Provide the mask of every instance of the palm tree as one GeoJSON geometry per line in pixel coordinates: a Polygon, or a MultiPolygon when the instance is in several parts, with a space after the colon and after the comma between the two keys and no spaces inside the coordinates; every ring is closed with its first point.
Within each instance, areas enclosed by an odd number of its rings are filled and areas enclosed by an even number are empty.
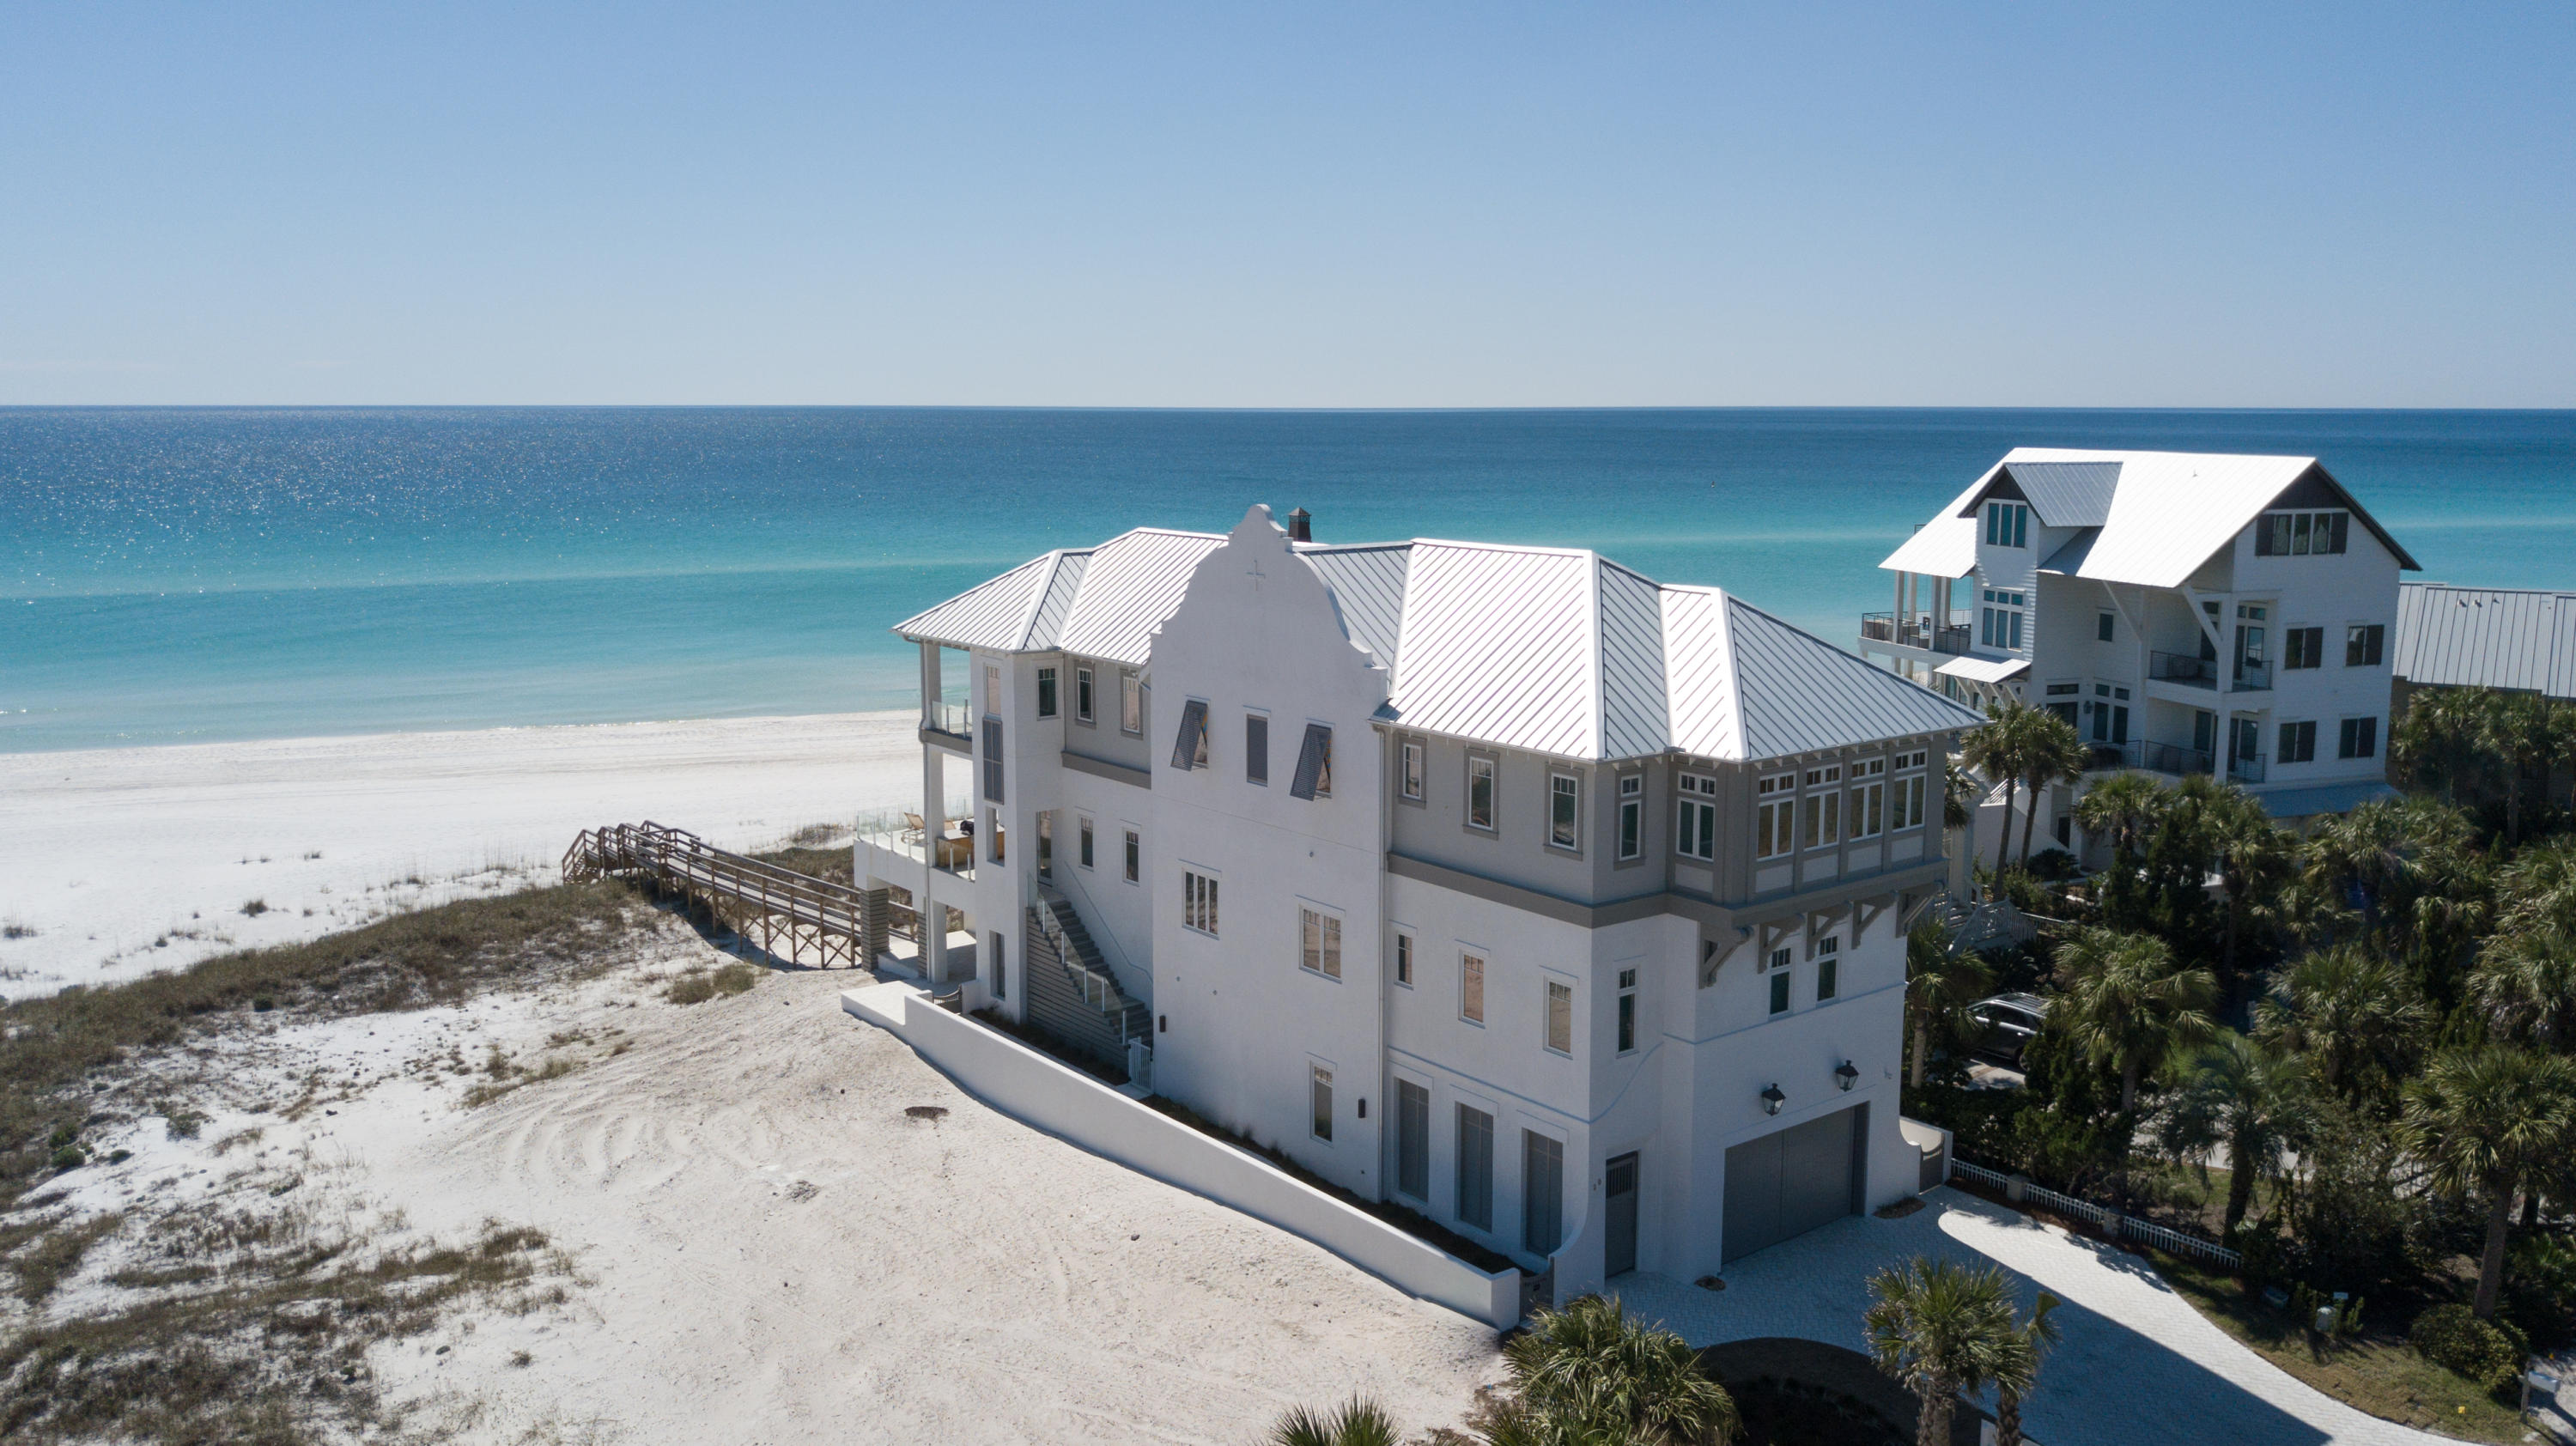
{"type": "Polygon", "coordinates": [[[1912,1389],[1921,1401],[1916,1446],[1948,1446],[1955,1402],[1960,1392],[1976,1390],[2013,1362],[2016,1332],[2010,1295],[2002,1271],[1993,1265],[1972,1269],[1951,1261],[1916,1257],[1912,1262],[1883,1269],[1869,1283],[1875,1299],[1863,1318],[1872,1358],[1879,1368],[1912,1389]]]}
{"type": "Polygon", "coordinates": [[[1392,1418],[1374,1400],[1356,1397],[1329,1414],[1317,1413],[1303,1406],[1292,1408],[1274,1427],[1269,1440],[1276,1446],[1397,1446],[1399,1432],[1392,1418]]]}
{"type": "Polygon", "coordinates": [[[2509,845],[2519,841],[2522,781],[2526,768],[2535,762],[2544,763],[2555,750],[2551,707],[2537,695],[2516,693],[2489,693],[2475,715],[2473,736],[2481,751],[2487,754],[2504,776],[2506,800],[2506,839],[2509,845]]]}
{"type": "Polygon", "coordinates": [[[1995,870],[1999,881],[2005,868],[2011,843],[2010,816],[2025,768],[2032,753],[2038,717],[2054,717],[2009,697],[1989,706],[1987,722],[1965,737],[1962,746],[1962,759],[1990,781],[2005,785],[2004,824],[2000,832],[1995,870]]]}
{"type": "Polygon", "coordinates": [[[2019,766],[2021,779],[2031,792],[2031,807],[2024,820],[2020,865],[2027,870],[2038,807],[2043,791],[2056,782],[2079,782],[2091,764],[2091,754],[2073,726],[2054,712],[2030,709],[2029,738],[2019,766]]]}
{"type": "Polygon", "coordinates": [[[2023,1446],[2021,1403],[2034,1390],[2038,1371],[2048,1349],[2058,1343],[2061,1335],[2050,1314],[2062,1303],[2056,1296],[2041,1290],[2030,1315],[2014,1333],[2009,1352],[1994,1375],[1998,1393],[1996,1446],[2023,1446]]]}
{"type": "Polygon", "coordinates": [[[2121,1111],[2133,1114],[2141,1071],[2176,1048],[2206,1038],[2215,1026],[2209,1012],[2217,992],[2216,978],[2206,967],[2177,965],[2164,942],[2151,936],[2087,926],[2060,948],[2057,969],[2067,991],[2057,1007],[2069,1016],[2069,1038],[2093,1063],[2114,1065],[2121,1074],[2121,1111]]]}
{"type": "Polygon", "coordinates": [[[2139,849],[2144,836],[2161,815],[2170,797],[2167,788],[2149,774],[2124,770],[2098,782],[2075,804],[2075,818],[2089,836],[2108,838],[2124,870],[2139,849]]]}
{"type": "Polygon", "coordinates": [[[2457,802],[2457,788],[2462,779],[2473,779],[2481,757],[2480,722],[2492,693],[2484,688],[2427,689],[2414,694],[2391,729],[2391,760],[2420,784],[2439,788],[2445,804],[2457,802]]]}
{"type": "Polygon", "coordinates": [[[2485,1198],[2487,1227],[2473,1309],[2481,1319],[2493,1316],[2500,1286],[2515,1191],[2576,1144],[2576,1062],[2509,1046],[2451,1050],[2435,1058],[2423,1077],[2409,1084],[2401,1130],[2410,1153],[2424,1164],[2431,1189],[2448,1196],[2485,1198]]]}
{"type": "Polygon", "coordinates": [[[1731,1395],[1699,1369],[1695,1355],[1678,1335],[1628,1318],[1615,1299],[1585,1295],[1560,1310],[1536,1312],[1527,1330],[1504,1348],[1504,1361],[1514,1390],[1479,1427],[1491,1446],[1568,1446],[1595,1441],[1629,1446],[1719,1446],[1739,1433],[1741,1423],[1731,1395]]]}
{"type": "Polygon", "coordinates": [[[2554,923],[2520,932],[2500,935],[2493,939],[2468,977],[2466,994],[2470,1003],[2498,1034],[2547,1050],[2562,1051],[2576,1045],[2576,938],[2554,923]]]}
{"type": "Polygon", "coordinates": [[[1959,944],[1938,920],[1927,919],[1907,934],[1907,1011],[1914,1046],[1908,1084],[1922,1086],[1934,1024],[1957,1021],[1992,988],[1992,975],[1980,956],[1959,944]]]}
{"type": "Polygon", "coordinates": [[[2434,1013],[2421,998],[2410,974],[2367,943],[2349,942],[2305,954],[2274,974],[2267,996],[2256,1005],[2257,1035],[2276,1050],[2306,1056],[2321,1085],[2350,1099],[2378,1080],[2392,1084],[2404,1071],[2409,1055],[2436,1022],[2434,1013]]]}
{"type": "Polygon", "coordinates": [[[2320,892],[2339,898],[2350,888],[2362,890],[2365,928],[2377,929],[2381,904],[2411,867],[2405,817],[2397,800],[2376,798],[2319,823],[2309,837],[2308,872],[2320,892]]]}
{"type": "Polygon", "coordinates": [[[1944,828],[1953,830],[1967,828],[1972,821],[1974,805],[1981,791],[1976,779],[1963,766],[1962,755],[1950,755],[1945,760],[1942,801],[1944,828]]]}
{"type": "Polygon", "coordinates": [[[2303,1060],[2230,1030],[2222,1030],[2203,1045],[2177,1052],[2166,1067],[2173,1090],[2157,1124],[2161,1144],[2172,1154],[2201,1160],[2212,1147],[2225,1146],[2231,1174],[2223,1228],[2231,1238],[2247,1213],[2257,1180],[2283,1176],[2287,1147],[2296,1140],[2307,1117],[2303,1060]]]}
{"type": "Polygon", "coordinates": [[[2227,898],[2221,965],[2233,974],[2242,921],[2256,900],[2270,898],[2297,872],[2299,849],[2295,837],[2275,823],[2264,806],[2231,784],[2217,788],[2202,807],[2200,823],[2215,851],[2213,860],[2227,898]]]}
{"type": "Polygon", "coordinates": [[[2576,936],[2576,835],[2563,835],[2536,843],[2520,852],[2500,872],[2496,881],[2499,898],[2496,925],[2501,932],[2524,932],[2554,926],[2576,936]]]}

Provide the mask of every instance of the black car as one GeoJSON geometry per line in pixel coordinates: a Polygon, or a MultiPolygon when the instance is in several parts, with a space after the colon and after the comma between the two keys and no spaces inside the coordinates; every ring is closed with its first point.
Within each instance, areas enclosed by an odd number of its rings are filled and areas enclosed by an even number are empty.
{"type": "Polygon", "coordinates": [[[2031,994],[2015,993],[1990,997],[1971,1006],[1970,1013],[1983,1030],[1975,1051],[1979,1056],[2019,1069],[2030,1041],[2038,1035],[2049,1001],[2031,994]]]}

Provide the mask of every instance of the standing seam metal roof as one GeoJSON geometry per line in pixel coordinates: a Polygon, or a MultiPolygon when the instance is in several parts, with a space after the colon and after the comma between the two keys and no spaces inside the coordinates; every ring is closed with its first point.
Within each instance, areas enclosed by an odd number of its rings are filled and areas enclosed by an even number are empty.
{"type": "MultiPolygon", "coordinates": [[[[1981,716],[1713,588],[1664,586],[1585,550],[1419,540],[1351,547],[1293,547],[1328,585],[1346,634],[1387,668],[1389,699],[1380,716],[1411,729],[1570,759],[1603,760],[1678,752],[1713,761],[1750,761],[1976,727],[1981,716]]],[[[1145,665],[1154,628],[1178,607],[1196,567],[1225,541],[1216,535],[1138,530],[1087,553],[1052,554],[899,625],[905,636],[996,649],[1012,630],[989,622],[1012,601],[1028,621],[1015,650],[1057,650],[1145,665]]]]}
{"type": "Polygon", "coordinates": [[[2576,594],[2550,591],[2461,588],[2439,583],[2401,584],[2391,659],[2393,674],[2417,685],[2476,686],[2535,693],[2558,699],[2576,699],[2576,594]]]}

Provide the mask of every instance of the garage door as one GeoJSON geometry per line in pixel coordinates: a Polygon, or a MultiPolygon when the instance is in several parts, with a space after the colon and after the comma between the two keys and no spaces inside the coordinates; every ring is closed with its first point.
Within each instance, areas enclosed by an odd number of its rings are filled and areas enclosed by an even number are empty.
{"type": "Polygon", "coordinates": [[[1726,1151],[1722,1259],[1729,1262],[1856,1212],[1860,1191],[1859,1149],[1866,1136],[1865,1103],[1736,1146],[1726,1151]]]}

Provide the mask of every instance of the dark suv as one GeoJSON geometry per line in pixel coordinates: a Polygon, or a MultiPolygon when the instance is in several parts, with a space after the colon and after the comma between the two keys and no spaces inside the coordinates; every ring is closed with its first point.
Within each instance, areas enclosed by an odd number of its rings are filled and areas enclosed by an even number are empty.
{"type": "Polygon", "coordinates": [[[1978,1055],[2019,1069],[2029,1044],[2039,1031],[2050,1001],[2024,992],[1992,996],[1972,1006],[1969,1014],[1982,1026],[1982,1035],[1975,1049],[1978,1055]]]}

